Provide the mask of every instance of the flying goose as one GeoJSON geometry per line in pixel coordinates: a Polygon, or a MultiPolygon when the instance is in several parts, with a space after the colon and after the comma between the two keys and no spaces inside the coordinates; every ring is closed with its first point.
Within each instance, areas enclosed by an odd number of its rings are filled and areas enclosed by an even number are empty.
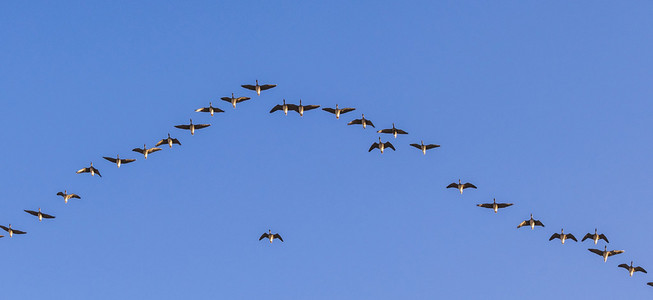
{"type": "Polygon", "coordinates": [[[602,251],[598,249],[589,248],[588,250],[598,255],[603,257],[605,263],[606,262],[607,262],[608,257],[611,256],[623,253],[626,251],[622,250],[613,250],[609,251],[607,250],[607,246],[608,245],[604,246],[604,250],[602,251]]]}
{"type": "Polygon", "coordinates": [[[8,227],[6,227],[0,224],[0,228],[8,232],[10,237],[10,238],[15,234],[26,234],[26,232],[14,229],[11,228],[11,224],[10,223],[8,227]]]}
{"type": "Polygon", "coordinates": [[[286,104],[285,99],[283,99],[283,104],[274,106],[270,111],[270,113],[272,113],[276,111],[281,110],[283,111],[286,116],[288,112],[290,110],[297,110],[297,105],[291,104],[286,104]]]}
{"type": "Polygon", "coordinates": [[[34,216],[37,216],[40,222],[44,218],[51,219],[56,217],[53,216],[48,214],[42,213],[40,208],[37,210],[39,211],[25,210],[24,211],[34,216]]]}
{"type": "Polygon", "coordinates": [[[564,244],[566,239],[570,239],[577,242],[577,240],[573,234],[564,234],[563,228],[562,230],[561,228],[561,234],[555,233],[550,237],[549,241],[550,241],[557,238],[560,239],[562,244],[564,244]]]}
{"type": "Polygon", "coordinates": [[[424,155],[426,154],[426,150],[429,150],[435,148],[440,147],[440,145],[432,144],[425,145],[423,142],[422,140],[420,145],[415,143],[409,145],[412,146],[422,151],[424,155]]]}
{"type": "Polygon", "coordinates": [[[604,234],[599,234],[598,235],[597,230],[595,227],[595,233],[593,234],[588,233],[583,237],[581,241],[586,241],[584,240],[589,239],[593,240],[595,245],[598,243],[598,240],[602,239],[606,241],[606,243],[610,243],[609,242],[607,238],[604,234]]]}
{"type": "Polygon", "coordinates": [[[252,99],[248,97],[238,97],[236,98],[232,92],[231,97],[222,97],[221,100],[226,101],[231,103],[234,109],[236,108],[236,103],[238,103],[252,99]]]}
{"type": "Polygon", "coordinates": [[[265,238],[269,240],[271,244],[274,238],[279,239],[282,243],[283,241],[282,237],[278,233],[272,234],[270,229],[268,233],[266,233],[262,234],[260,238],[259,237],[259,241],[265,238]]]}
{"type": "Polygon", "coordinates": [[[57,194],[58,196],[62,196],[66,204],[67,204],[68,200],[72,198],[81,199],[81,197],[76,194],[73,193],[69,194],[68,195],[67,190],[64,190],[64,192],[58,192],[57,194]]]}
{"type": "Polygon", "coordinates": [[[190,130],[192,136],[193,135],[194,135],[195,130],[205,128],[211,126],[210,124],[194,124],[192,123],[192,119],[190,119],[190,124],[186,125],[175,125],[175,127],[181,129],[190,130]]]}
{"type": "Polygon", "coordinates": [[[304,106],[302,105],[302,101],[300,98],[299,103],[300,104],[293,109],[294,110],[297,112],[303,117],[303,113],[306,111],[318,108],[321,106],[317,105],[308,105],[304,106]]]}
{"type": "Polygon", "coordinates": [[[456,182],[450,184],[445,188],[455,188],[459,190],[461,195],[463,193],[463,189],[470,188],[478,189],[477,188],[477,187],[469,182],[462,184],[460,178],[458,183],[454,183],[456,182]]]}
{"type": "Polygon", "coordinates": [[[79,170],[76,172],[77,174],[84,173],[91,173],[92,177],[93,176],[96,174],[100,177],[102,177],[98,169],[97,169],[93,167],[93,163],[91,162],[89,167],[83,168],[79,170]]]}
{"type": "Polygon", "coordinates": [[[372,144],[368,151],[369,152],[370,152],[374,149],[378,148],[379,149],[382,154],[383,152],[386,147],[392,149],[393,151],[397,151],[396,150],[393,145],[389,142],[385,142],[385,143],[382,142],[380,137],[379,136],[379,141],[378,143],[376,142],[372,144]]]}
{"type": "Polygon", "coordinates": [[[337,106],[339,105],[337,103],[335,109],[333,108],[322,108],[322,110],[323,110],[330,113],[335,114],[336,118],[339,119],[341,113],[342,114],[355,110],[355,108],[345,108],[341,109],[337,106]]]}
{"type": "Polygon", "coordinates": [[[397,134],[409,134],[403,130],[395,128],[395,124],[393,122],[392,126],[393,125],[391,129],[383,129],[376,132],[379,133],[386,133],[393,134],[395,139],[397,136],[397,134]]]}
{"type": "Polygon", "coordinates": [[[361,124],[363,127],[365,129],[367,125],[372,126],[370,127],[375,127],[371,121],[367,119],[365,119],[364,114],[362,114],[362,118],[353,120],[346,125],[352,125],[361,124]]]}
{"type": "Polygon", "coordinates": [[[518,228],[525,226],[530,226],[532,230],[533,230],[535,226],[539,226],[544,227],[543,223],[538,220],[534,220],[532,214],[530,214],[530,219],[528,220],[526,220],[520,223],[517,227],[518,228]]]}
{"type": "Polygon", "coordinates": [[[639,271],[645,273],[647,273],[647,271],[643,268],[641,266],[633,267],[633,261],[631,261],[630,265],[625,264],[621,264],[617,266],[625,269],[629,271],[630,278],[631,277],[632,277],[634,273],[635,272],[639,271]]]}
{"type": "Polygon", "coordinates": [[[258,80],[256,80],[256,84],[255,86],[249,85],[241,85],[242,87],[247,89],[256,91],[257,95],[261,96],[260,95],[260,92],[266,90],[276,87],[276,84],[269,84],[259,85],[258,80]]]}
{"type": "Polygon", "coordinates": [[[498,209],[508,207],[513,205],[513,203],[496,203],[496,199],[493,199],[493,203],[489,203],[477,204],[478,207],[490,208],[494,210],[495,213],[497,213],[498,209]]]}
{"type": "MultiPolygon", "coordinates": [[[[214,116],[214,112],[215,113],[225,112],[219,108],[215,107],[212,106],[212,102],[211,101],[209,107],[205,107],[196,109],[195,112],[209,112],[211,116],[214,116]]],[[[225,100],[231,102],[231,99],[227,97],[224,97],[223,100],[225,98],[229,100],[225,100]]],[[[233,97],[233,92],[232,94],[232,99],[233,97]]],[[[234,104],[234,109],[235,107],[235,102],[234,104]]]]}
{"type": "Polygon", "coordinates": [[[168,132],[168,137],[159,141],[155,146],[156,147],[157,147],[163,144],[168,144],[171,149],[172,147],[172,145],[175,144],[181,145],[181,144],[178,139],[172,138],[171,137],[169,133],[168,132]]]}
{"type": "Polygon", "coordinates": [[[125,164],[130,163],[136,160],[137,159],[120,159],[119,155],[118,154],[116,158],[108,157],[102,157],[105,159],[113,163],[116,163],[117,167],[120,168],[121,164],[125,164]]]}
{"type": "Polygon", "coordinates": [[[146,146],[146,144],[144,144],[143,148],[136,148],[132,149],[132,151],[137,152],[143,154],[145,159],[147,159],[149,153],[153,153],[162,150],[161,148],[153,147],[148,149],[146,146]]]}

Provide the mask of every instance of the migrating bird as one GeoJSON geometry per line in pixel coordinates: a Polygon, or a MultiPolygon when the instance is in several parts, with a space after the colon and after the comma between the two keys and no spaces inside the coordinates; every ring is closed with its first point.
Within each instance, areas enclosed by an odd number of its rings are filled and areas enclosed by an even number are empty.
{"type": "Polygon", "coordinates": [[[68,195],[67,190],[64,190],[64,192],[58,192],[57,194],[58,196],[62,196],[66,204],[67,204],[68,200],[72,198],[81,199],[81,197],[76,194],[73,193],[69,194],[68,195]]]}
{"type": "Polygon", "coordinates": [[[367,119],[365,119],[364,114],[362,114],[362,118],[353,120],[346,125],[354,125],[361,124],[363,127],[365,129],[367,125],[372,126],[370,127],[375,127],[371,121],[367,119]]]}
{"type": "Polygon", "coordinates": [[[412,146],[422,151],[424,155],[426,154],[426,150],[429,150],[435,148],[440,147],[440,145],[432,144],[425,145],[423,142],[422,140],[420,145],[415,143],[409,145],[412,146]]]}
{"type": "Polygon", "coordinates": [[[306,111],[318,108],[321,106],[317,105],[308,105],[304,106],[302,105],[302,101],[300,98],[299,103],[300,104],[293,109],[294,110],[297,112],[303,117],[303,113],[306,111]]]}
{"type": "Polygon", "coordinates": [[[226,101],[231,103],[234,109],[236,108],[236,103],[238,103],[252,99],[248,97],[238,97],[236,98],[233,93],[232,93],[231,97],[222,97],[221,100],[226,101]]]}
{"type": "Polygon", "coordinates": [[[132,151],[137,152],[143,154],[145,159],[147,159],[149,153],[153,153],[162,150],[161,148],[153,147],[148,149],[146,146],[146,144],[144,144],[143,148],[136,148],[132,149],[132,151]]]}
{"type": "Polygon", "coordinates": [[[385,142],[385,143],[382,142],[380,137],[379,136],[379,141],[378,143],[376,142],[372,144],[368,151],[369,152],[370,152],[374,149],[378,148],[379,149],[382,154],[383,152],[386,147],[392,149],[393,151],[397,151],[396,150],[393,145],[389,142],[385,142]]]}
{"type": "Polygon", "coordinates": [[[282,237],[278,233],[272,234],[270,229],[268,233],[266,233],[262,234],[260,238],[259,237],[259,241],[265,238],[269,240],[271,244],[274,238],[279,239],[282,243],[283,241],[282,237]]]}
{"type": "Polygon", "coordinates": [[[643,268],[641,266],[633,267],[633,261],[631,261],[630,265],[624,264],[617,265],[619,266],[617,267],[623,268],[629,271],[630,278],[631,277],[632,277],[634,273],[635,272],[639,271],[645,273],[647,273],[647,271],[643,268]]]}
{"type": "Polygon", "coordinates": [[[297,109],[297,105],[291,104],[286,104],[285,99],[283,99],[283,104],[274,106],[270,111],[270,113],[272,113],[276,111],[281,110],[283,111],[286,116],[288,112],[290,110],[295,110],[297,109]]]}
{"type": "Polygon", "coordinates": [[[496,199],[494,197],[493,202],[494,203],[489,203],[477,204],[478,207],[490,208],[494,210],[495,213],[497,213],[498,209],[508,207],[513,205],[513,203],[496,203],[496,199]]]}
{"type": "Polygon", "coordinates": [[[125,164],[130,163],[136,160],[137,159],[120,159],[119,155],[118,154],[116,158],[108,157],[102,157],[105,159],[113,163],[116,163],[117,167],[120,168],[121,164],[125,164]]]}
{"type": "Polygon", "coordinates": [[[545,227],[543,223],[538,220],[534,220],[532,214],[530,214],[530,219],[522,222],[516,227],[519,228],[520,228],[524,226],[530,226],[532,230],[533,230],[535,226],[538,226],[545,227]]]}
{"type": "Polygon", "coordinates": [[[339,105],[337,103],[335,109],[333,108],[322,108],[322,110],[323,110],[330,113],[335,114],[336,118],[339,119],[341,113],[342,114],[355,110],[355,108],[345,108],[341,109],[337,106],[339,105]]]}
{"type": "MultiPolygon", "coordinates": [[[[209,112],[211,116],[214,116],[214,113],[218,113],[225,112],[219,108],[215,107],[212,106],[212,102],[211,101],[209,107],[205,107],[196,109],[195,112],[209,112]]],[[[224,101],[229,101],[231,102],[231,99],[227,97],[224,97],[223,96],[223,101],[225,99],[224,98],[229,99],[224,101]]],[[[235,109],[235,102],[234,104],[233,103],[235,109]]],[[[233,97],[233,92],[232,94],[232,99],[233,97]]]]}
{"type": "Polygon", "coordinates": [[[564,230],[562,228],[560,234],[556,233],[555,233],[550,237],[549,241],[550,241],[557,238],[560,239],[562,244],[564,244],[566,239],[570,239],[576,242],[577,242],[577,240],[573,234],[564,234],[564,230]]]}
{"type": "Polygon", "coordinates": [[[91,173],[92,177],[93,176],[96,174],[100,177],[102,177],[98,169],[97,169],[93,167],[93,163],[91,162],[89,167],[83,168],[79,170],[76,172],[77,174],[84,173],[91,173]]]}
{"type": "Polygon", "coordinates": [[[379,133],[384,133],[393,134],[394,138],[398,137],[397,136],[397,134],[409,134],[403,130],[395,128],[395,124],[393,122],[392,126],[393,125],[391,129],[383,129],[376,132],[379,133]]]}
{"type": "Polygon", "coordinates": [[[192,136],[193,135],[194,135],[195,130],[205,128],[211,126],[210,124],[194,124],[192,123],[192,119],[190,119],[190,124],[188,125],[175,125],[174,127],[181,129],[188,130],[190,130],[192,136]]]}
{"type": "Polygon", "coordinates": [[[583,237],[581,241],[586,241],[584,240],[589,239],[593,240],[595,245],[598,243],[598,240],[602,239],[606,241],[606,243],[610,243],[609,242],[607,238],[604,234],[599,234],[598,235],[597,230],[595,227],[595,233],[593,234],[588,233],[583,237]]]}
{"type": "Polygon", "coordinates": [[[159,141],[155,146],[156,147],[157,147],[163,144],[168,144],[171,149],[172,147],[172,145],[175,144],[181,145],[181,144],[178,139],[172,138],[171,137],[169,133],[168,132],[168,137],[159,141]]]}
{"type": "Polygon", "coordinates": [[[456,182],[450,184],[445,188],[455,188],[459,190],[461,195],[462,193],[463,195],[463,189],[470,188],[478,189],[477,188],[477,187],[469,182],[462,184],[460,178],[458,183],[454,183],[456,182]]]}
{"type": "Polygon", "coordinates": [[[241,85],[242,87],[247,89],[256,91],[257,95],[261,96],[260,95],[260,92],[266,90],[276,87],[276,84],[269,84],[259,85],[258,80],[256,80],[256,84],[255,86],[249,85],[241,85]]]}
{"type": "Polygon", "coordinates": [[[42,213],[40,208],[37,210],[39,211],[25,210],[24,211],[34,216],[37,216],[40,222],[43,218],[50,219],[56,218],[53,216],[48,214],[42,213]]]}
{"type": "Polygon", "coordinates": [[[0,224],[0,228],[1,228],[9,233],[10,238],[15,234],[26,234],[26,232],[14,229],[11,228],[11,224],[10,223],[8,227],[1,225],[0,224]]]}
{"type": "Polygon", "coordinates": [[[606,262],[607,262],[608,257],[611,256],[623,253],[626,251],[622,250],[614,250],[608,251],[607,248],[607,244],[604,248],[604,250],[602,251],[598,249],[589,248],[588,250],[591,252],[603,257],[605,263],[606,262]]]}

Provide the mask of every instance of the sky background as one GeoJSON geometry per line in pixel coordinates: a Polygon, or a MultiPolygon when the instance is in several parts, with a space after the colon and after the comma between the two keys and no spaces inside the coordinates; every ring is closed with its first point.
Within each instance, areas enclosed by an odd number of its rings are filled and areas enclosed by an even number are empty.
{"type": "Polygon", "coordinates": [[[631,278],[616,265],[632,261],[653,271],[651,220],[653,96],[653,1],[267,1],[126,1],[94,2],[11,1],[0,3],[0,153],[2,157],[0,222],[29,233],[0,239],[2,262],[0,299],[253,299],[263,297],[270,299],[619,299],[652,297],[651,277],[639,272],[631,278]],[[605,262],[586,248],[603,248],[604,244],[547,241],[562,228],[579,238],[597,228],[610,239],[609,249],[627,250],[605,262]],[[380,136],[372,129],[345,125],[362,113],[380,129],[396,126],[409,132],[407,136],[382,135],[398,149],[383,154],[366,151],[380,136]],[[338,119],[322,110],[308,111],[302,119],[295,113],[267,113],[285,98],[287,102],[358,108],[338,119]],[[154,144],[169,133],[183,144],[150,155],[146,161],[130,149],[154,144]],[[255,81],[279,85],[259,96],[239,86],[255,81]],[[173,126],[190,120],[213,125],[192,135],[173,126]],[[547,226],[534,230],[514,228],[531,213],[547,226]],[[479,187],[460,194],[444,187],[460,178],[479,187]],[[516,203],[496,214],[475,204],[493,201],[516,203]],[[219,99],[232,93],[253,98],[234,108],[219,99]],[[138,160],[119,169],[101,157],[117,155],[138,160]],[[421,141],[443,145],[425,155],[407,144],[421,141]],[[58,218],[41,222],[22,211],[40,208],[58,218]],[[213,117],[193,111],[211,102],[226,111],[213,117]],[[92,162],[104,175],[100,178],[74,172],[92,162]],[[256,240],[269,229],[282,235],[285,243],[256,240]],[[83,197],[65,204],[55,193],[66,189],[83,197]]]}

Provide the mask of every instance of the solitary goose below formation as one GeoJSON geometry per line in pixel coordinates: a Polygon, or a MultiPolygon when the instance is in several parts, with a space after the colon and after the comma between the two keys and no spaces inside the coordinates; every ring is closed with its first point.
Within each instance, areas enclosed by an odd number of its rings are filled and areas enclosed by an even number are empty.
{"type": "Polygon", "coordinates": [[[92,177],[93,176],[96,174],[100,177],[102,177],[98,169],[97,169],[93,167],[93,163],[91,162],[89,167],[80,169],[76,172],[77,174],[84,173],[91,173],[92,177]]]}
{"type": "Polygon", "coordinates": [[[379,141],[378,143],[376,142],[372,144],[368,151],[369,152],[370,152],[374,149],[378,148],[379,149],[382,154],[383,152],[386,147],[392,149],[393,151],[397,151],[396,150],[393,145],[389,142],[385,142],[385,143],[382,142],[380,137],[379,136],[379,141]]]}
{"type": "Polygon", "coordinates": [[[137,159],[120,159],[119,155],[118,154],[116,158],[108,157],[102,157],[105,159],[113,163],[116,163],[117,167],[120,168],[121,164],[125,164],[130,163],[136,160],[137,159]]]}
{"type": "Polygon", "coordinates": [[[363,113],[361,119],[356,119],[348,123],[347,125],[352,125],[361,124],[363,127],[365,129],[367,125],[372,126],[370,127],[375,127],[371,121],[367,119],[366,120],[363,113]]]}
{"type": "Polygon", "coordinates": [[[9,233],[10,238],[15,234],[26,234],[26,232],[14,229],[11,228],[11,224],[10,223],[8,227],[7,227],[0,225],[0,229],[1,228],[9,233]]]}
{"type": "Polygon", "coordinates": [[[40,208],[37,210],[39,211],[25,210],[24,211],[30,214],[38,217],[39,221],[42,221],[43,218],[51,219],[56,217],[53,216],[48,214],[42,213],[40,208]]]}
{"type": "Polygon", "coordinates": [[[397,136],[397,134],[409,134],[403,130],[395,128],[395,124],[393,123],[391,129],[383,129],[376,132],[379,133],[384,133],[393,134],[394,138],[398,137],[397,136]]]}
{"type": "Polygon", "coordinates": [[[190,130],[192,136],[193,135],[194,135],[195,130],[205,128],[211,126],[210,124],[194,124],[192,123],[192,119],[190,119],[190,124],[186,125],[175,125],[176,128],[187,130],[190,130]]]}
{"type": "Polygon", "coordinates": [[[163,144],[168,144],[171,149],[172,147],[172,145],[175,144],[181,145],[181,144],[178,139],[172,138],[171,137],[169,133],[168,132],[168,137],[159,141],[155,146],[156,147],[157,147],[163,144]]]}
{"type": "Polygon", "coordinates": [[[337,103],[335,109],[333,108],[323,108],[322,110],[326,111],[335,115],[338,120],[340,116],[340,114],[342,114],[353,111],[356,108],[345,108],[341,109],[337,106],[339,105],[337,103]]]}
{"type": "Polygon", "coordinates": [[[67,204],[68,200],[72,198],[81,199],[81,197],[76,194],[73,193],[69,194],[68,195],[67,190],[64,190],[64,192],[59,192],[56,194],[63,197],[66,204],[67,204]]]}
{"type": "Polygon", "coordinates": [[[498,209],[508,207],[513,205],[513,203],[496,203],[496,199],[493,199],[493,203],[491,203],[477,204],[477,206],[486,208],[490,208],[494,210],[494,213],[497,213],[498,209]]]}
{"type": "Polygon", "coordinates": [[[268,233],[261,234],[263,235],[259,238],[259,241],[265,238],[269,239],[269,240],[271,244],[274,238],[279,239],[282,243],[283,241],[283,240],[281,236],[278,233],[272,234],[271,231],[270,229],[268,233]]]}
{"type": "Polygon", "coordinates": [[[262,91],[276,87],[276,84],[269,84],[259,85],[258,80],[256,80],[256,84],[255,86],[249,85],[241,85],[242,87],[247,89],[256,91],[257,95],[261,96],[260,95],[261,90],[262,91]]]}
{"type": "Polygon", "coordinates": [[[607,262],[608,257],[611,256],[623,253],[626,251],[622,250],[613,250],[609,251],[607,250],[607,246],[608,245],[604,246],[604,250],[602,251],[598,249],[589,248],[588,250],[591,252],[603,257],[605,263],[606,262],[607,262]]]}
{"type": "Polygon", "coordinates": [[[597,230],[595,227],[595,232],[594,234],[588,233],[583,237],[581,241],[586,241],[584,240],[589,239],[593,240],[595,245],[597,244],[599,239],[602,239],[606,241],[606,243],[610,243],[609,242],[607,238],[604,234],[599,234],[598,235],[597,230]]]}
{"type": "MultiPolygon", "coordinates": [[[[218,113],[225,112],[219,108],[215,107],[212,106],[212,102],[211,101],[209,107],[205,107],[196,109],[195,111],[198,112],[209,112],[211,116],[214,116],[214,113],[218,113]]],[[[225,101],[231,101],[231,99],[227,97],[223,97],[229,99],[225,101]]],[[[233,98],[233,94],[232,92],[232,96],[233,98]]],[[[234,107],[235,109],[235,105],[234,103],[234,107]]]]}
{"type": "Polygon", "coordinates": [[[297,109],[297,105],[291,104],[286,104],[285,99],[283,99],[283,104],[274,106],[270,111],[270,113],[272,113],[276,111],[281,110],[283,111],[286,116],[288,112],[290,110],[295,110],[297,109]]]}
{"type": "Polygon", "coordinates": [[[617,266],[623,268],[624,268],[629,271],[630,278],[631,277],[632,277],[634,273],[635,272],[639,271],[645,273],[647,273],[647,271],[643,268],[641,266],[633,267],[633,261],[631,261],[630,265],[625,264],[621,264],[617,266]]]}
{"type": "Polygon", "coordinates": [[[420,144],[418,144],[414,143],[409,145],[412,146],[422,151],[424,155],[426,154],[426,150],[429,150],[435,148],[440,147],[440,145],[432,144],[425,145],[423,142],[422,140],[420,144]]]}
{"type": "Polygon", "coordinates": [[[317,105],[308,105],[304,106],[302,105],[302,101],[300,98],[299,103],[300,104],[293,109],[294,110],[297,112],[303,117],[303,113],[306,111],[318,108],[321,106],[317,105]]]}
{"type": "Polygon", "coordinates": [[[550,241],[557,238],[560,239],[562,244],[564,244],[566,239],[570,239],[576,242],[577,242],[577,240],[573,234],[564,234],[564,230],[562,228],[560,234],[556,233],[555,233],[550,237],[549,241],[550,241]]]}
{"type": "Polygon", "coordinates": [[[461,195],[462,193],[463,195],[463,189],[470,188],[478,189],[477,188],[477,187],[469,182],[462,184],[460,178],[458,183],[454,183],[456,182],[450,184],[445,188],[455,188],[459,190],[461,195]]]}
{"type": "Polygon", "coordinates": [[[231,97],[222,97],[221,100],[226,101],[231,103],[234,109],[236,108],[236,103],[238,103],[252,99],[248,97],[238,97],[236,98],[232,92],[231,97]]]}
{"type": "Polygon", "coordinates": [[[132,151],[137,152],[143,154],[145,159],[147,159],[149,153],[153,153],[162,150],[161,148],[153,147],[148,149],[146,146],[146,144],[144,144],[143,148],[136,148],[132,149],[132,151]]]}
{"type": "Polygon", "coordinates": [[[532,214],[530,214],[530,219],[528,220],[526,220],[520,223],[517,227],[518,228],[529,225],[533,231],[535,226],[539,226],[544,227],[543,223],[538,220],[534,220],[532,214]]]}

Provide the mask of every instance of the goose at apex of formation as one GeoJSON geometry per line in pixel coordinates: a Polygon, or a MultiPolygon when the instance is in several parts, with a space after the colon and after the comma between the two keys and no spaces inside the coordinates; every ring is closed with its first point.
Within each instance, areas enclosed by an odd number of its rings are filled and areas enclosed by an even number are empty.
{"type": "Polygon", "coordinates": [[[297,105],[291,104],[286,104],[285,99],[283,99],[283,104],[277,105],[273,107],[270,111],[270,113],[272,113],[279,110],[282,110],[287,117],[288,110],[295,110],[297,109],[297,105]]]}
{"type": "Polygon", "coordinates": [[[315,109],[320,107],[320,105],[305,105],[307,106],[302,105],[302,101],[300,98],[299,103],[300,104],[293,109],[293,110],[299,113],[301,117],[303,117],[303,113],[310,110],[315,109]]]}
{"type": "Polygon", "coordinates": [[[631,277],[632,277],[634,273],[635,272],[639,271],[640,272],[647,273],[647,271],[643,268],[641,266],[633,267],[633,261],[631,261],[630,265],[624,264],[617,265],[619,266],[617,267],[623,268],[629,271],[630,278],[631,277]]]}
{"type": "Polygon", "coordinates": [[[330,113],[335,114],[336,118],[339,119],[341,113],[342,114],[355,110],[355,108],[344,108],[340,109],[338,106],[338,104],[337,103],[335,109],[333,108],[322,108],[322,110],[323,110],[330,113]]]}
{"type": "Polygon", "coordinates": [[[412,146],[422,151],[424,155],[426,154],[426,150],[429,150],[435,148],[440,147],[440,145],[432,144],[425,145],[423,142],[422,140],[420,145],[415,143],[409,145],[412,146]]]}
{"type": "Polygon", "coordinates": [[[455,188],[459,190],[461,195],[462,193],[463,195],[463,189],[470,188],[478,189],[477,188],[477,187],[469,182],[462,184],[460,178],[458,183],[454,183],[456,182],[450,184],[445,188],[455,188]]]}
{"type": "Polygon", "coordinates": [[[489,208],[493,209],[495,214],[496,212],[497,214],[498,209],[508,207],[513,205],[513,203],[496,203],[496,199],[494,197],[493,202],[494,203],[489,203],[477,204],[478,207],[489,208]]]}
{"type": "Polygon", "coordinates": [[[14,234],[26,234],[26,232],[14,229],[11,228],[11,224],[7,227],[0,225],[0,229],[1,228],[9,233],[10,238],[13,237],[14,234]]]}
{"type": "Polygon", "coordinates": [[[249,85],[241,85],[241,87],[251,90],[257,91],[256,92],[259,97],[260,96],[260,92],[266,90],[273,88],[277,86],[276,84],[269,84],[259,85],[258,80],[256,80],[256,84],[255,86],[249,85]]]}
{"type": "Polygon", "coordinates": [[[226,101],[231,103],[234,109],[236,108],[236,103],[238,103],[252,99],[249,97],[238,97],[236,98],[232,92],[231,97],[224,97],[220,98],[221,100],[226,101]]]}
{"type": "Polygon", "coordinates": [[[83,168],[79,170],[76,172],[77,174],[86,173],[91,173],[92,177],[93,176],[96,174],[100,177],[102,177],[98,169],[97,169],[93,167],[93,163],[91,162],[89,167],[83,168]]]}
{"type": "Polygon", "coordinates": [[[64,192],[59,192],[55,195],[61,196],[63,197],[66,204],[67,204],[68,200],[72,198],[81,199],[81,197],[76,194],[73,193],[69,194],[68,195],[67,190],[64,190],[64,192]]]}
{"type": "Polygon", "coordinates": [[[383,129],[376,132],[379,133],[384,133],[393,134],[394,138],[398,137],[397,136],[397,134],[409,134],[405,131],[400,129],[395,128],[395,124],[393,122],[392,124],[392,128],[390,129],[383,129]]]}
{"type": "MultiPolygon", "coordinates": [[[[211,116],[214,116],[214,113],[218,113],[225,112],[219,108],[215,107],[212,106],[212,102],[211,101],[209,107],[205,107],[196,109],[195,112],[209,112],[211,116]]],[[[233,98],[233,94],[232,92],[232,96],[233,98]]],[[[234,107],[235,109],[235,105],[234,103],[234,107]]],[[[226,100],[229,101],[231,100],[226,100]]],[[[227,99],[229,99],[228,97],[227,99]]]]}
{"type": "Polygon", "coordinates": [[[130,163],[136,160],[137,159],[120,159],[119,155],[118,154],[116,158],[108,157],[102,157],[105,159],[113,163],[116,163],[117,167],[120,168],[121,164],[125,164],[130,163]]]}
{"type": "Polygon", "coordinates": [[[147,159],[149,153],[153,153],[162,150],[161,148],[153,147],[148,149],[146,146],[146,144],[144,144],[143,148],[136,148],[132,149],[132,151],[137,152],[143,154],[145,159],[147,159]]]}
{"type": "Polygon", "coordinates": [[[576,242],[577,242],[577,240],[573,234],[564,234],[564,230],[562,228],[560,234],[556,233],[555,233],[550,237],[549,241],[550,241],[557,238],[560,239],[562,244],[566,243],[565,242],[565,240],[570,239],[576,242]]]}
{"type": "Polygon", "coordinates": [[[533,230],[535,226],[539,226],[544,227],[546,226],[541,222],[538,220],[533,219],[533,217],[531,213],[530,215],[530,219],[528,220],[526,220],[520,223],[517,227],[518,228],[525,226],[530,226],[532,230],[533,230]]]}
{"type": "Polygon", "coordinates": [[[190,119],[190,124],[186,125],[175,125],[174,127],[181,129],[188,130],[190,130],[192,136],[193,135],[194,135],[195,130],[205,128],[211,126],[210,124],[194,124],[192,123],[192,119],[190,119]]]}
{"type": "Polygon", "coordinates": [[[613,250],[609,251],[607,250],[607,246],[608,245],[604,246],[604,250],[602,251],[598,249],[589,248],[588,250],[591,252],[603,257],[605,263],[606,262],[607,262],[608,257],[611,256],[623,253],[626,251],[622,250],[613,250]]]}
{"type": "Polygon", "coordinates": [[[27,210],[23,210],[26,212],[34,216],[38,217],[39,221],[42,221],[43,218],[50,219],[56,218],[54,216],[47,214],[41,212],[41,208],[38,208],[38,211],[27,210]]]}
{"type": "Polygon", "coordinates": [[[364,114],[362,114],[362,118],[360,119],[355,119],[349,122],[347,125],[354,125],[361,124],[363,127],[365,129],[367,125],[368,125],[375,128],[371,120],[365,119],[364,114]]]}
{"type": "Polygon", "coordinates": [[[168,137],[159,141],[155,146],[156,147],[157,147],[163,144],[168,144],[171,149],[172,147],[172,145],[175,144],[181,145],[181,144],[178,139],[172,138],[171,137],[169,133],[168,132],[168,137]]]}
{"type": "Polygon", "coordinates": [[[396,151],[395,147],[389,142],[385,142],[385,143],[382,142],[380,137],[379,136],[379,141],[378,143],[376,142],[372,144],[368,151],[369,152],[370,152],[374,149],[379,149],[382,154],[383,152],[386,147],[391,149],[394,151],[396,151]]]}
{"type": "Polygon", "coordinates": [[[272,234],[270,229],[267,233],[262,234],[260,238],[259,237],[259,241],[265,238],[270,240],[269,241],[271,244],[274,238],[279,239],[282,243],[283,241],[282,237],[278,233],[272,234]]]}
{"type": "Polygon", "coordinates": [[[598,240],[602,239],[606,241],[606,243],[610,243],[609,242],[607,238],[604,234],[598,234],[597,232],[597,228],[595,228],[595,232],[594,234],[588,233],[583,237],[581,241],[586,241],[584,240],[589,239],[593,240],[595,245],[598,243],[598,240]]]}

